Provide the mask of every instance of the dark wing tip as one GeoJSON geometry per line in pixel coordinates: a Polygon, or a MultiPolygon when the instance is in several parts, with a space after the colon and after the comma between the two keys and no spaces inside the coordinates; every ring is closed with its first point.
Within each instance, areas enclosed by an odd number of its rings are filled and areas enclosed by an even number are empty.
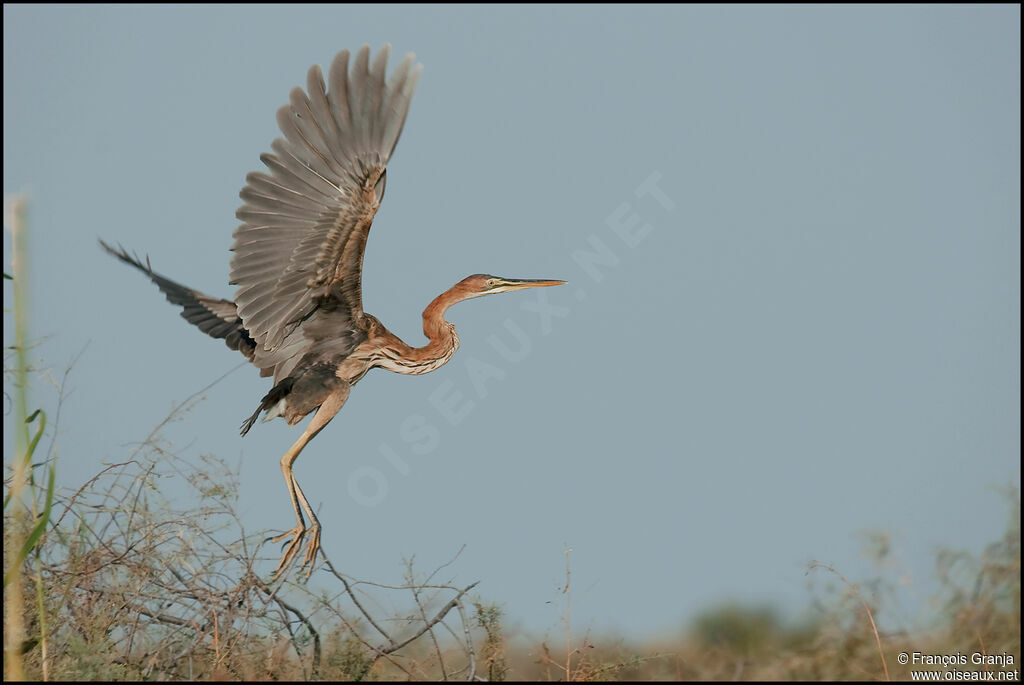
{"type": "Polygon", "coordinates": [[[109,254],[123,262],[151,275],[153,274],[148,255],[146,256],[145,265],[136,253],[130,253],[119,243],[116,249],[102,239],[98,238],[99,245],[109,254]]]}

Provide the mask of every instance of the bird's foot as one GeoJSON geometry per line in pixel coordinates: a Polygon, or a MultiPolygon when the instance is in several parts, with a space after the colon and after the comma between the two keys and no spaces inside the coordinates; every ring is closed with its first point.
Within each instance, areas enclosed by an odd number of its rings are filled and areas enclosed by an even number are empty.
{"type": "MultiPolygon", "coordinates": [[[[293,563],[297,554],[301,548],[301,543],[307,531],[303,523],[299,523],[296,527],[280,535],[271,538],[271,542],[275,543],[286,538],[292,537],[279,563],[275,569],[270,582],[276,581],[293,563]]],[[[316,537],[319,538],[319,525],[316,528],[316,537]]]]}
{"type": "Polygon", "coordinates": [[[307,569],[306,578],[308,581],[314,568],[317,555],[320,549],[320,535],[321,527],[319,523],[314,521],[308,530],[310,536],[301,570],[303,568],[307,569]]]}
{"type": "Polygon", "coordinates": [[[276,581],[282,574],[292,566],[301,547],[302,541],[306,533],[310,534],[303,562],[300,571],[307,568],[306,577],[307,581],[311,576],[320,547],[320,539],[321,527],[319,523],[314,521],[308,529],[301,524],[287,532],[272,538],[270,542],[275,542],[292,537],[272,577],[272,581],[276,581]]]}

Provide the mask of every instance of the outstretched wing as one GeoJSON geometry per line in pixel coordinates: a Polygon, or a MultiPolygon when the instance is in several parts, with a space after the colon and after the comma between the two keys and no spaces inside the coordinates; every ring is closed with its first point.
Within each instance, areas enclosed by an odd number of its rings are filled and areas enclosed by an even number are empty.
{"type": "Polygon", "coordinates": [[[290,93],[290,104],[280,108],[276,117],[284,137],[271,143],[273,152],[260,156],[270,173],[251,172],[240,195],[244,202],[236,215],[243,223],[235,230],[230,277],[238,287],[235,299],[244,327],[256,342],[254,363],[263,368],[278,367],[274,377],[281,376],[281,364],[291,368],[328,327],[341,339],[346,329],[362,322],[361,271],[366,237],[384,192],[386,166],[399,137],[422,66],[415,65],[412,53],[403,58],[389,80],[385,80],[389,46],[385,46],[370,62],[369,46],[361,47],[349,72],[349,51],[338,53],[331,66],[326,88],[319,65],[308,70],[307,93],[297,87],[290,93]]]}
{"type": "Polygon", "coordinates": [[[136,256],[130,254],[122,247],[115,249],[100,239],[100,245],[111,255],[143,272],[157,285],[171,303],[182,307],[181,316],[207,334],[214,338],[224,339],[230,349],[239,351],[252,361],[256,345],[244,327],[233,302],[209,296],[180,284],[153,271],[147,258],[145,264],[136,256]]]}

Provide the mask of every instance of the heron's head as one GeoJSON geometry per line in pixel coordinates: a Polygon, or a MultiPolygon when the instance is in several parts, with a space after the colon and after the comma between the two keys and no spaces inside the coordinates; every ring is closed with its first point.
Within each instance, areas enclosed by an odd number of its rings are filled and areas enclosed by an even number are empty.
{"type": "Polygon", "coordinates": [[[475,274],[465,278],[454,287],[462,293],[464,299],[529,288],[555,286],[565,283],[565,281],[557,280],[525,279],[507,279],[485,274],[475,274]]]}

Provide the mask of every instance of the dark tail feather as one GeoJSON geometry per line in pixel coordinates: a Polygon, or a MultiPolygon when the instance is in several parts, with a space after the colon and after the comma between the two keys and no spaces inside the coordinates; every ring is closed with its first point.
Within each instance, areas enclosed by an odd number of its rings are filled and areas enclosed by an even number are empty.
{"type": "Polygon", "coordinates": [[[267,395],[263,397],[260,404],[256,410],[241,426],[241,435],[244,436],[251,428],[258,419],[261,413],[272,408],[291,391],[295,378],[289,377],[283,380],[272,388],[267,395]]]}

